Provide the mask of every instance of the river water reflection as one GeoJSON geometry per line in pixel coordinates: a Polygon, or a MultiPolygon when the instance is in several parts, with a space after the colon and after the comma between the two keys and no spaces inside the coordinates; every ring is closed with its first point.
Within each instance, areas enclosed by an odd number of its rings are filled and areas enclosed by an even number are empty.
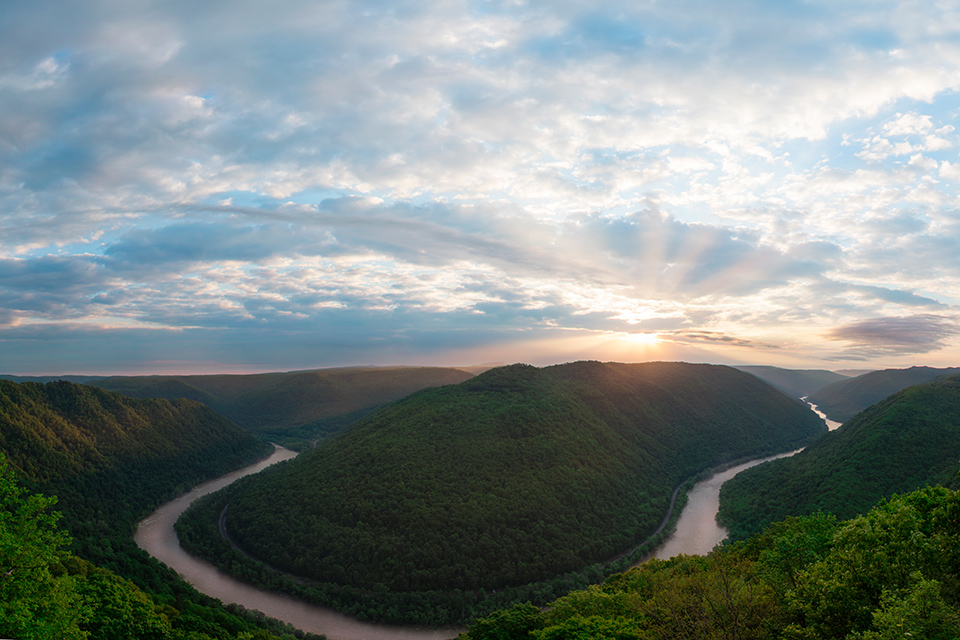
{"type": "MultiPolygon", "coordinates": [[[[705,555],[728,536],[728,530],[717,523],[716,518],[719,508],[719,494],[722,484],[742,471],[767,461],[794,455],[803,449],[752,461],[732,467],[696,484],[688,494],[688,500],[681,513],[674,534],[654,552],[653,557],[666,560],[678,554],[705,555]]],[[[839,428],[841,423],[828,419],[814,404],[807,402],[808,406],[823,420],[830,432],[839,428]]]]}
{"type": "Polygon", "coordinates": [[[716,518],[719,507],[719,494],[722,484],[742,471],[767,461],[794,455],[802,449],[752,461],[732,467],[694,485],[688,495],[688,500],[682,511],[677,523],[675,531],[667,541],[656,550],[653,556],[660,559],[668,559],[678,554],[705,555],[726,538],[729,531],[717,523],[716,518]]]}

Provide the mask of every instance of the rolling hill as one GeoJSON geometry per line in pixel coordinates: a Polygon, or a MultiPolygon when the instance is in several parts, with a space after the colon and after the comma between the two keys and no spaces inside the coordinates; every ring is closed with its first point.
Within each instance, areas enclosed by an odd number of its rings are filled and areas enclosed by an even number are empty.
{"type": "Polygon", "coordinates": [[[796,447],[826,432],[823,423],[804,406],[752,376],[728,367],[676,363],[620,364],[581,362],[540,369],[522,364],[494,369],[461,384],[422,391],[377,411],[320,447],[284,465],[227,489],[226,525],[232,538],[247,552],[283,570],[328,584],[381,592],[417,592],[496,589],[550,578],[620,554],[651,533],[664,515],[674,487],[692,475],[720,463],[796,447]]]}
{"type": "Polygon", "coordinates": [[[916,366],[905,369],[889,369],[871,372],[858,377],[839,381],[826,386],[811,394],[808,399],[831,419],[840,422],[844,422],[866,408],[903,389],[941,377],[960,373],[960,368],[936,368],[916,366]]]}
{"type": "Polygon", "coordinates": [[[744,471],[723,485],[721,492],[720,519],[731,529],[731,539],[742,539],[757,532],[770,523],[788,516],[805,515],[821,509],[845,519],[864,513],[882,498],[937,483],[957,484],[957,471],[960,458],[960,375],[905,389],[861,412],[836,431],[830,433],[795,456],[770,462],[744,471]]]}
{"type": "Polygon", "coordinates": [[[117,392],[133,398],[188,398],[205,404],[243,428],[267,438],[292,445],[301,440],[325,437],[377,407],[425,388],[462,382],[474,374],[460,369],[433,367],[355,367],[323,370],[242,375],[136,376],[111,377],[90,381],[91,385],[117,392]]]}
{"type": "MultiPolygon", "coordinates": [[[[115,393],[64,381],[43,384],[0,381],[0,468],[0,484],[7,482],[0,511],[0,537],[9,533],[10,515],[22,510],[21,505],[48,501],[38,494],[56,497],[63,524],[73,540],[68,550],[85,560],[49,549],[50,567],[36,566],[38,579],[58,589],[76,600],[68,612],[64,601],[52,601],[66,620],[70,613],[89,638],[222,638],[242,632],[262,632],[264,626],[227,613],[220,604],[197,593],[173,573],[144,554],[132,541],[135,524],[163,501],[204,480],[220,475],[265,455],[273,447],[237,427],[200,403],[186,400],[134,400],[115,393]],[[9,477],[11,473],[35,498],[24,496],[9,477]],[[58,581],[61,575],[70,575],[72,580],[58,581]]],[[[1,593],[7,600],[0,609],[0,634],[15,637],[58,637],[58,633],[31,635],[32,625],[14,626],[14,617],[23,614],[22,602],[11,602],[8,591],[1,593]]],[[[22,546],[40,539],[38,531],[49,528],[49,522],[42,527],[28,526],[12,532],[22,546]]],[[[0,543],[0,569],[10,560],[7,543],[0,543]]],[[[27,623],[40,610],[29,610],[27,623]]],[[[0,590],[9,588],[9,581],[1,581],[0,590]]],[[[49,540],[64,540],[47,534],[49,540]]]]}

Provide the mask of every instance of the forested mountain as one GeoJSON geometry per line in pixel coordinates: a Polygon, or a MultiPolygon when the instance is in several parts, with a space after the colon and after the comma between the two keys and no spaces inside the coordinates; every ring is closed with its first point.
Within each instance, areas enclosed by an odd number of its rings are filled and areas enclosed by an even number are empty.
{"type": "MultiPolygon", "coordinates": [[[[0,518],[0,538],[19,541],[16,545],[0,544],[0,568],[7,567],[0,576],[21,575],[17,562],[26,546],[48,538],[48,558],[30,570],[38,569],[37,585],[57,586],[48,593],[54,617],[76,614],[77,629],[88,632],[91,638],[223,638],[244,631],[257,632],[259,627],[224,610],[218,603],[202,596],[135,546],[132,533],[138,521],[164,500],[205,479],[215,477],[266,454],[271,448],[196,401],[134,400],[108,391],[63,381],[44,384],[0,381],[0,491],[0,514],[22,514],[0,518]],[[64,514],[61,524],[40,515],[52,507],[42,495],[58,497],[56,508],[64,514]],[[26,494],[12,481],[11,472],[30,492],[26,494]],[[55,576],[70,575],[70,580],[50,582],[55,576]],[[57,527],[64,526],[70,536],[57,534],[57,527]],[[100,568],[67,554],[68,550],[100,568]],[[72,536],[72,545],[59,550],[72,536]]],[[[13,619],[36,620],[41,613],[27,611],[8,592],[0,609],[0,637],[70,637],[39,627],[11,627],[13,619]]],[[[2,590],[34,583],[0,578],[2,590]]]]}
{"type": "Polygon", "coordinates": [[[744,539],[772,522],[790,516],[809,514],[821,509],[845,519],[863,513],[884,497],[913,490],[931,483],[956,484],[960,445],[960,375],[907,388],[856,415],[837,430],[828,434],[795,456],[770,462],[744,471],[722,486],[719,518],[731,529],[731,539],[744,539]]]}
{"type": "Polygon", "coordinates": [[[568,594],[542,609],[524,603],[474,622],[459,640],[568,640],[585,639],[648,640],[704,639],[777,640],[956,640],[960,635],[960,493],[939,487],[931,487],[881,503],[865,515],[844,523],[823,514],[780,521],[746,544],[721,547],[707,556],[679,556],[666,561],[652,560],[628,572],[610,577],[604,584],[568,594]]]}
{"type": "Polygon", "coordinates": [[[227,489],[226,528],[241,548],[279,568],[326,583],[379,592],[413,592],[494,589],[550,578],[620,554],[650,534],[664,515],[674,488],[691,475],[723,462],[799,447],[827,430],[809,409],[753,376],[728,367],[676,363],[620,364],[580,362],[541,369],[522,364],[494,369],[458,385],[425,390],[382,409],[316,449],[294,460],[227,489]]]}
{"type": "Polygon", "coordinates": [[[960,374],[960,368],[936,368],[917,366],[906,369],[889,369],[871,372],[858,377],[833,383],[810,394],[808,400],[813,403],[832,420],[844,422],[866,408],[903,389],[944,376],[960,374]]]}
{"type": "Polygon", "coordinates": [[[849,377],[835,372],[824,370],[802,370],[786,369],[772,366],[752,365],[736,366],[736,368],[756,376],[793,397],[802,398],[810,395],[829,384],[850,379],[849,377]]]}
{"type": "Polygon", "coordinates": [[[425,388],[461,382],[472,377],[472,373],[458,369],[434,367],[355,367],[323,370],[242,375],[136,376],[111,377],[89,382],[93,386],[111,390],[135,398],[188,398],[205,404],[247,430],[284,444],[295,444],[297,440],[310,439],[328,435],[379,406],[425,388]]]}

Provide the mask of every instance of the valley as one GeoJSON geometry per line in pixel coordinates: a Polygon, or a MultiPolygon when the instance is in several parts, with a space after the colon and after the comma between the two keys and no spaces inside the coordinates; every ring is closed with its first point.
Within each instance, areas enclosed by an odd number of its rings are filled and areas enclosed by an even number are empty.
{"type": "MultiPolygon", "coordinates": [[[[259,472],[272,464],[293,458],[295,453],[279,447],[269,458],[200,485],[175,500],[163,505],[139,524],[135,538],[140,547],[170,567],[203,593],[228,603],[237,603],[249,609],[255,609],[306,631],[323,634],[332,640],[443,640],[456,637],[464,627],[424,628],[363,622],[324,606],[310,604],[264,589],[260,589],[227,574],[200,558],[183,551],[173,526],[177,519],[195,500],[225,487],[242,477],[259,472]]],[[[693,486],[673,531],[654,551],[653,557],[667,559],[679,554],[707,554],[726,537],[727,532],[715,520],[719,502],[719,492],[722,484],[743,470],[780,457],[794,455],[796,451],[742,463],[717,473],[693,486]]]]}
{"type": "MultiPolygon", "coordinates": [[[[454,385],[428,389],[383,406],[300,457],[280,447],[270,458],[223,475],[243,458],[259,457],[265,445],[193,401],[129,400],[112,393],[65,382],[47,384],[0,382],[0,450],[32,485],[61,496],[74,552],[132,578],[158,608],[149,620],[173,640],[192,628],[199,638],[214,632],[208,620],[224,629],[260,624],[265,637],[290,638],[294,628],[340,640],[440,640],[457,636],[485,640],[483,629],[517,615],[540,626],[554,619],[522,609],[526,600],[559,612],[600,588],[589,585],[630,583],[620,575],[650,550],[642,545],[619,557],[620,541],[578,569],[539,581],[464,588],[453,583],[442,590],[405,592],[379,586],[335,585],[309,580],[291,590],[301,598],[333,604],[337,610],[276,593],[297,584],[223,553],[215,516],[207,527],[207,515],[256,512],[240,499],[267,477],[273,483],[294,471],[292,484],[266,484],[271,507],[281,507],[288,486],[332,488],[351,494],[346,476],[358,469],[365,484],[384,471],[384,487],[411,485],[395,473],[418,468],[419,508],[388,506],[407,495],[361,483],[354,495],[387,501],[360,514],[364,524],[376,524],[375,513],[396,533],[397,516],[443,501],[429,495],[438,478],[457,478],[442,494],[464,491],[472,508],[503,503],[507,514],[525,514],[516,497],[544,495],[533,469],[561,493],[536,501],[541,508],[555,500],[568,510],[582,501],[562,485],[569,469],[579,490],[597,491],[592,479],[605,469],[653,470],[648,480],[628,480],[653,490],[655,477],[664,479],[659,509],[618,497],[616,503],[636,505],[633,544],[649,535],[664,515],[673,486],[701,470],[721,463],[727,470],[692,487],[669,541],[656,535],[657,558],[634,569],[644,576],[688,561],[665,560],[679,553],[706,554],[702,570],[741,552],[714,547],[726,531],[715,522],[716,504],[736,539],[746,538],[742,505],[758,506],[769,518],[753,527],[749,545],[769,545],[792,526],[790,516],[812,513],[798,488],[824,469],[834,478],[860,478],[844,486],[860,493],[859,503],[837,488],[827,488],[822,496],[854,507],[841,517],[863,517],[880,497],[934,483],[957,487],[960,449],[953,445],[960,420],[960,379],[934,371],[933,380],[900,391],[839,426],[816,408],[769,389],[754,377],[726,367],[664,363],[629,365],[586,362],[547,368],[502,367],[454,385]],[[137,545],[225,606],[178,585],[172,573],[135,555],[137,545]],[[800,455],[763,464],[761,459],[731,467],[736,460],[790,448],[792,442],[808,448],[800,455]],[[235,579],[180,548],[181,542],[258,585],[235,579]],[[143,510],[214,474],[218,476],[149,515],[143,510]],[[230,462],[209,464],[223,454],[224,441],[244,442],[230,462]],[[200,495],[201,499],[178,525],[181,541],[173,533],[173,521],[200,495]],[[644,442],[644,455],[631,459],[631,442],[644,442]],[[492,478],[498,482],[471,490],[472,483],[492,478]],[[409,614],[403,625],[391,609],[409,614]],[[340,475],[323,475],[324,463],[340,475]]],[[[819,371],[784,373],[765,368],[760,372],[799,393],[829,377],[819,371]]],[[[576,547],[550,533],[530,547],[545,566],[576,547]]],[[[317,521],[315,515],[286,515],[275,512],[272,536],[289,536],[295,522],[317,521]]],[[[465,530],[452,532],[448,515],[418,515],[444,539],[464,538],[465,530]]],[[[322,490],[323,500],[341,519],[358,508],[322,490]]],[[[70,577],[89,585],[93,570],[64,556],[70,577]]],[[[592,522],[603,510],[602,490],[581,502],[599,507],[572,518],[592,522]]],[[[598,540],[624,528],[616,519],[585,535],[598,540]]],[[[117,597],[83,585],[82,598],[117,597]]],[[[505,529],[485,518],[481,531],[488,536],[505,529]]],[[[413,529],[429,550],[431,529],[413,529]]],[[[536,516],[550,532],[551,525],[544,510],[536,516]]],[[[295,501],[305,505],[312,501],[302,490],[295,501]]],[[[284,545],[296,553],[296,534],[284,545]]],[[[81,619],[81,628],[106,629],[81,619]]],[[[898,371],[886,371],[883,379],[897,379],[898,371]]]]}
{"type": "Polygon", "coordinates": [[[282,571],[308,580],[279,580],[281,586],[300,597],[389,623],[452,624],[493,607],[526,600],[542,602],[630,565],[607,563],[649,537],[660,523],[675,487],[690,477],[716,465],[797,448],[827,430],[802,402],[790,399],[749,375],[727,367],[675,363],[623,364],[582,362],[540,369],[518,365],[491,370],[464,383],[419,392],[362,420],[338,437],[283,466],[238,483],[187,512],[178,525],[183,544],[193,552],[272,584],[279,581],[223,543],[216,525],[225,506],[229,535],[245,552],[282,571]],[[379,593],[372,601],[363,594],[379,593]]]}

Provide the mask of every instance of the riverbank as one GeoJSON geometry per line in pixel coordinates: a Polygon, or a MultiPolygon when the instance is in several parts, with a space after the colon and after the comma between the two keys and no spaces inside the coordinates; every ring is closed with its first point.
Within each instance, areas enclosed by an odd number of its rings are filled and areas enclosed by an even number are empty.
{"type": "Polygon", "coordinates": [[[724,469],[695,484],[687,495],[687,502],[680,514],[675,528],[668,540],[649,556],[643,559],[640,564],[652,557],[667,559],[679,554],[696,555],[706,555],[727,537],[729,531],[715,520],[719,507],[719,495],[721,486],[740,472],[768,461],[791,456],[803,449],[793,451],[747,462],[724,469]]]}
{"type": "MultiPolygon", "coordinates": [[[[456,637],[463,629],[459,627],[429,628],[413,626],[401,626],[364,622],[321,605],[307,603],[289,596],[261,589],[236,579],[204,560],[189,554],[181,546],[172,525],[194,500],[219,490],[245,475],[257,472],[270,465],[296,456],[295,452],[278,447],[271,457],[254,465],[199,486],[189,493],[163,506],[140,524],[135,539],[139,546],[174,569],[199,590],[226,603],[232,602],[288,622],[306,631],[325,634],[333,640],[445,640],[456,637]]],[[[665,516],[654,534],[627,553],[589,568],[584,573],[595,572],[588,583],[601,582],[606,573],[626,570],[652,557],[671,557],[677,553],[705,554],[726,537],[726,530],[717,524],[715,518],[719,502],[719,488],[726,480],[747,468],[792,452],[750,461],[725,469],[694,485],[689,493],[680,491],[692,485],[692,479],[675,489],[665,516]]],[[[567,590],[586,587],[570,583],[567,590]]]]}
{"type": "Polygon", "coordinates": [[[463,628],[426,629],[418,627],[399,627],[362,622],[326,607],[301,602],[291,597],[258,589],[221,571],[209,563],[186,552],[180,545],[173,526],[177,519],[194,500],[219,490],[240,478],[257,472],[273,464],[295,457],[297,453],[278,446],[273,455],[253,465],[199,485],[186,494],[162,506],[141,522],[135,534],[135,541],[140,548],[176,571],[189,583],[202,592],[226,603],[236,603],[246,608],[261,611],[267,616],[288,622],[304,631],[323,634],[332,640],[448,640],[457,636],[463,628]]]}

